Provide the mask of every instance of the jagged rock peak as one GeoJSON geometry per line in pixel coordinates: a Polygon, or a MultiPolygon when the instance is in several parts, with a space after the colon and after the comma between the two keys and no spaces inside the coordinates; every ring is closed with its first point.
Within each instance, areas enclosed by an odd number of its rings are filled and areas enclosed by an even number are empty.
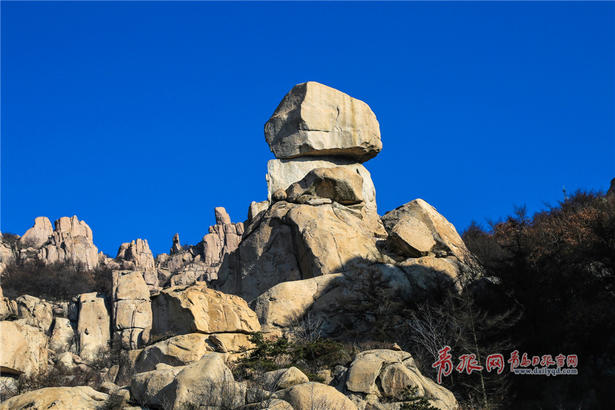
{"type": "Polygon", "coordinates": [[[159,284],[155,261],[152,253],[149,247],[147,240],[137,239],[127,243],[121,244],[116,259],[122,261],[122,268],[129,270],[142,270],[145,281],[150,289],[157,288],[159,284]]]}
{"type": "Polygon", "coordinates": [[[47,264],[51,264],[59,262],[67,262],[81,264],[87,269],[95,269],[99,263],[98,250],[93,241],[92,229],[75,215],[71,217],[62,217],[54,222],[55,227],[52,233],[45,242],[42,242],[44,236],[48,230],[46,218],[38,218],[35,221],[35,226],[25,233],[31,237],[37,239],[41,247],[38,253],[38,258],[47,264]]]}
{"type": "Polygon", "coordinates": [[[359,162],[367,161],[377,155],[382,148],[379,125],[375,115],[367,104],[342,92],[322,84],[310,81],[296,85],[283,99],[270,119],[265,125],[265,138],[276,158],[285,159],[308,156],[335,156],[348,157],[359,162]]]}
{"type": "Polygon", "coordinates": [[[218,225],[230,224],[231,223],[231,219],[224,207],[216,207],[214,211],[215,211],[215,217],[217,226],[218,225]]]}
{"type": "Polygon", "coordinates": [[[172,248],[171,246],[170,253],[171,255],[176,253],[181,252],[182,248],[180,241],[179,234],[177,233],[173,236],[172,243],[172,248]]]}
{"type": "Polygon", "coordinates": [[[47,217],[42,216],[36,218],[33,227],[27,230],[23,236],[19,239],[20,243],[26,246],[31,246],[35,248],[39,248],[47,242],[49,238],[53,233],[53,229],[52,225],[50,221],[47,217]]]}

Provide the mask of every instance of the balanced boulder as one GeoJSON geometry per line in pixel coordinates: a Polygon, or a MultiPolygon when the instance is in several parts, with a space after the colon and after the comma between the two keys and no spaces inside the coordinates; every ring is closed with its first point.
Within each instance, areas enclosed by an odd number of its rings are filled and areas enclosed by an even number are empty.
{"type": "Polygon", "coordinates": [[[322,156],[326,155],[348,157],[360,162],[363,162],[375,156],[382,148],[379,125],[375,115],[366,103],[351,97],[340,91],[316,82],[307,82],[296,85],[283,99],[270,119],[265,126],[265,137],[276,158],[294,158],[304,156],[322,156]]]}

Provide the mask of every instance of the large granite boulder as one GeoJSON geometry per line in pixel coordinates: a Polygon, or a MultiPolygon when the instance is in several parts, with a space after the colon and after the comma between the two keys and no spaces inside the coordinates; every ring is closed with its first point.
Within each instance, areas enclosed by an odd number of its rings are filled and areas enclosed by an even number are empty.
{"type": "Polygon", "coordinates": [[[79,295],[79,312],[77,328],[79,347],[79,355],[85,362],[92,362],[100,358],[102,353],[108,350],[110,341],[110,318],[105,303],[104,296],[100,296],[95,292],[79,295]]]}
{"type": "Polygon", "coordinates": [[[271,150],[277,158],[294,158],[304,156],[318,156],[327,155],[349,157],[361,163],[375,156],[382,148],[380,137],[379,124],[374,114],[367,104],[335,89],[316,82],[307,82],[296,85],[283,99],[265,126],[265,136],[271,150]]]}
{"type": "Polygon", "coordinates": [[[231,370],[226,366],[223,354],[215,353],[209,353],[197,362],[187,366],[177,375],[174,382],[175,386],[175,400],[172,409],[180,409],[204,407],[208,408],[237,408],[245,404],[246,398],[246,389],[244,385],[235,382],[231,370]]]}
{"type": "Polygon", "coordinates": [[[164,290],[152,298],[153,324],[152,334],[153,338],[158,339],[166,336],[191,333],[248,333],[260,331],[260,325],[256,315],[242,298],[211,289],[203,282],[190,286],[175,286],[164,290]]]}
{"type": "Polygon", "coordinates": [[[152,323],[152,313],[148,286],[141,271],[130,271],[121,270],[117,271],[113,271],[112,310],[113,318],[114,336],[119,342],[124,349],[137,349],[148,342],[152,323]]]}
{"type": "Polygon", "coordinates": [[[0,371],[4,374],[34,376],[46,371],[48,363],[47,336],[39,328],[28,325],[22,320],[16,321],[0,321],[0,371]]]}
{"type": "Polygon", "coordinates": [[[163,364],[154,370],[136,374],[132,379],[130,385],[130,392],[135,401],[150,408],[158,408],[171,409],[175,399],[175,386],[174,382],[175,378],[184,368],[184,366],[174,367],[163,364]]]}
{"type": "Polygon", "coordinates": [[[104,409],[108,408],[107,402],[109,398],[109,395],[99,392],[88,386],[80,386],[76,387],[50,387],[32,391],[11,398],[0,404],[0,410],[35,409],[104,409]]]}
{"type": "Polygon", "coordinates": [[[461,262],[468,260],[471,255],[454,226],[433,207],[422,199],[416,199],[385,214],[382,218],[383,223],[389,235],[387,241],[393,250],[403,256],[416,258],[430,254],[438,256],[454,256],[461,262]]]}

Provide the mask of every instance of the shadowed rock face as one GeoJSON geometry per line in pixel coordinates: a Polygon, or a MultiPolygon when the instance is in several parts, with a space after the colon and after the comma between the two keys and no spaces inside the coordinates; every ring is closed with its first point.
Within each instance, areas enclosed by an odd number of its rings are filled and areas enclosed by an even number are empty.
{"type": "Polygon", "coordinates": [[[382,148],[378,120],[368,105],[337,90],[316,82],[307,82],[295,86],[284,98],[265,126],[265,137],[276,158],[285,159],[306,156],[337,156],[348,157],[359,162],[363,162],[375,156],[382,148]]]}

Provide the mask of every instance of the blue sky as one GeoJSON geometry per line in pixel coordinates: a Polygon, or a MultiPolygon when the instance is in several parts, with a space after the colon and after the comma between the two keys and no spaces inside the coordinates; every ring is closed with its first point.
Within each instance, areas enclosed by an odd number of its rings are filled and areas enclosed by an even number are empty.
{"type": "Polygon", "coordinates": [[[418,197],[430,202],[461,231],[473,220],[497,219],[511,213],[514,205],[526,204],[531,212],[562,199],[562,186],[570,192],[580,188],[606,190],[615,172],[615,3],[398,3],[288,3],[128,2],[2,3],[1,231],[22,234],[39,214],[52,218],[76,214],[91,226],[97,247],[114,257],[120,244],[139,237],[148,239],[154,253],[169,251],[173,234],[179,231],[182,242],[197,243],[214,221],[213,207],[225,205],[234,222],[245,220],[249,203],[266,199],[266,162],[273,157],[264,139],[263,126],[287,91],[295,84],[309,80],[322,82],[367,102],[379,118],[384,148],[380,155],[365,164],[373,175],[380,214],[418,197]]]}

